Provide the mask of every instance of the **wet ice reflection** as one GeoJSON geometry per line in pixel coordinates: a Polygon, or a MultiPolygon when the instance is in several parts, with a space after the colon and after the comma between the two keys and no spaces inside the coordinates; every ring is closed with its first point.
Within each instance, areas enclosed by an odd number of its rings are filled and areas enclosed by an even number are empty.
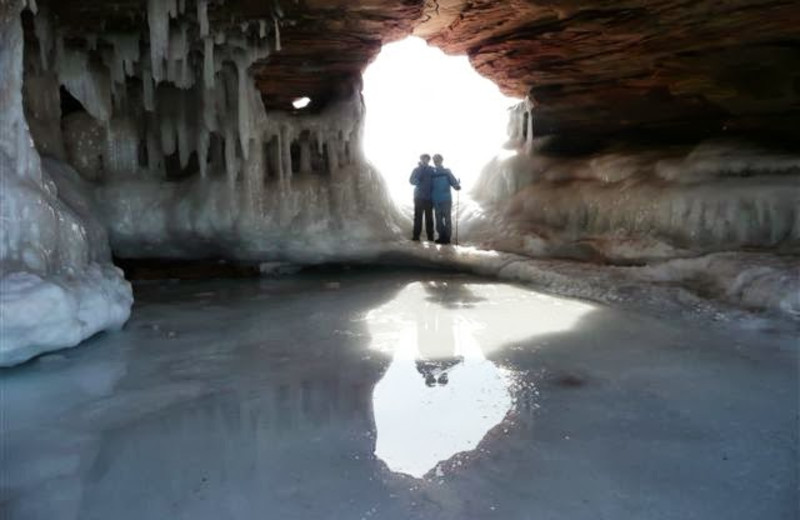
{"type": "Polygon", "coordinates": [[[509,390],[510,376],[486,358],[486,354],[515,341],[571,328],[577,319],[591,309],[590,305],[549,297],[514,287],[493,284],[429,283],[410,283],[394,300],[368,314],[367,320],[373,340],[372,348],[392,353],[393,359],[387,371],[374,389],[373,400],[377,437],[375,452],[393,471],[421,477],[457,453],[474,450],[486,434],[502,421],[511,408],[512,400],[509,390]]]}

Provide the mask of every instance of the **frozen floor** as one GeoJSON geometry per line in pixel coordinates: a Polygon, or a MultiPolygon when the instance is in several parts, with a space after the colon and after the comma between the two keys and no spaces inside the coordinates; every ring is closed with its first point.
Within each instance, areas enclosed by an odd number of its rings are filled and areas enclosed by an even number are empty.
{"type": "Polygon", "coordinates": [[[327,271],[276,279],[137,284],[133,317],[122,332],[100,335],[79,348],[46,356],[20,367],[2,370],[2,465],[0,469],[0,518],[11,519],[501,519],[798,519],[798,354],[795,331],[782,324],[768,330],[743,330],[734,324],[649,316],[536,293],[526,289],[467,276],[431,272],[327,271]]]}

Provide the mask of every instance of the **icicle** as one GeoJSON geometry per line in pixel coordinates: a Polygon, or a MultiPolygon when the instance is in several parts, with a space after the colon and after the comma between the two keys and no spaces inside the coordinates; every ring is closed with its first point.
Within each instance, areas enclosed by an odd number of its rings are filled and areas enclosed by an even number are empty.
{"type": "Polygon", "coordinates": [[[278,22],[277,18],[273,18],[275,34],[275,50],[277,51],[281,51],[282,47],[281,46],[281,42],[280,31],[278,22]]]}
{"type": "Polygon", "coordinates": [[[166,10],[170,18],[177,18],[178,14],[178,5],[177,0],[162,0],[165,4],[166,10]]]}
{"type": "Polygon", "coordinates": [[[157,126],[154,115],[150,115],[147,120],[146,141],[148,168],[152,173],[157,174],[161,172],[163,156],[161,152],[158,139],[155,130],[157,126]]]}
{"type": "Polygon", "coordinates": [[[226,172],[229,184],[232,188],[236,182],[237,165],[235,148],[236,149],[235,131],[228,125],[225,130],[225,160],[226,172]]]}
{"type": "Polygon", "coordinates": [[[188,126],[186,104],[186,95],[181,95],[179,99],[179,111],[176,124],[179,157],[181,168],[186,168],[191,153],[188,126]]]}
{"type": "Polygon", "coordinates": [[[127,98],[127,85],[124,81],[119,84],[113,81],[110,83],[111,87],[111,92],[115,113],[122,112],[126,106],[127,98]]]}
{"type": "Polygon", "coordinates": [[[40,59],[43,70],[49,70],[50,56],[53,49],[53,29],[49,14],[44,7],[39,14],[34,19],[34,31],[39,43],[40,59]]]}
{"type": "Polygon", "coordinates": [[[155,81],[159,82],[162,80],[163,62],[168,53],[169,37],[169,19],[167,12],[170,1],[158,0],[148,0],[148,10],[147,14],[148,20],[150,40],[151,68],[152,75],[155,81]]]}
{"type": "Polygon", "coordinates": [[[144,108],[147,112],[155,112],[155,96],[153,78],[149,66],[145,64],[142,68],[143,99],[144,108]]]}
{"type": "Polygon", "coordinates": [[[181,61],[180,86],[185,89],[189,89],[194,85],[195,81],[194,75],[188,59],[181,61]]]}
{"type": "Polygon", "coordinates": [[[262,19],[263,20],[259,20],[259,37],[263,39],[267,36],[267,21],[262,19]]]}
{"type": "Polygon", "coordinates": [[[216,102],[214,90],[204,89],[201,91],[202,97],[202,116],[201,127],[210,132],[218,129],[216,114],[216,102]]]}
{"type": "Polygon", "coordinates": [[[36,15],[38,11],[38,7],[36,1],[37,0],[27,0],[27,5],[31,12],[35,15],[36,15]]]}
{"type": "Polygon", "coordinates": [[[174,117],[170,115],[163,115],[160,120],[160,125],[161,145],[164,155],[167,156],[174,154],[176,150],[175,125],[174,117]]]}
{"type": "Polygon", "coordinates": [[[307,173],[311,171],[311,161],[310,144],[307,140],[300,141],[300,172],[307,173]]]}
{"type": "Polygon", "coordinates": [[[112,89],[114,83],[123,83],[125,80],[124,64],[118,52],[113,48],[109,49],[105,49],[102,54],[103,62],[108,68],[110,73],[110,77],[112,81],[112,89]]]}
{"type": "Polygon", "coordinates": [[[208,0],[197,0],[197,17],[199,25],[200,36],[204,38],[209,36],[209,27],[208,10],[207,12],[208,4],[208,0]]]}
{"type": "Polygon", "coordinates": [[[140,59],[139,34],[120,34],[107,37],[108,41],[114,46],[115,54],[115,60],[114,67],[119,69],[118,75],[133,76],[135,72],[134,66],[140,59]]]}
{"type": "Polygon", "coordinates": [[[211,89],[214,88],[215,80],[214,44],[212,37],[206,37],[204,40],[204,84],[207,89],[211,89]]]}
{"type": "Polygon", "coordinates": [[[55,34],[55,58],[57,63],[65,53],[65,49],[64,36],[61,31],[56,29],[55,34]]]}
{"type": "Polygon", "coordinates": [[[245,59],[240,57],[236,62],[238,77],[238,111],[239,137],[242,153],[245,160],[248,158],[249,150],[249,142],[252,132],[252,122],[251,113],[253,109],[250,102],[251,98],[248,88],[250,79],[247,70],[249,63],[245,59]]]}
{"type": "Polygon", "coordinates": [[[59,81],[74,97],[80,101],[91,115],[100,121],[108,121],[112,111],[111,87],[107,73],[104,69],[100,70],[89,63],[88,56],[85,52],[60,48],[60,55],[57,60],[57,70],[59,81]]]}
{"type": "Polygon", "coordinates": [[[201,178],[206,178],[207,176],[208,153],[210,144],[210,133],[202,125],[198,132],[197,139],[197,145],[196,143],[199,168],[201,178]]]}
{"type": "Polygon", "coordinates": [[[528,111],[527,123],[528,124],[526,141],[527,145],[526,149],[528,153],[532,152],[534,143],[533,134],[533,111],[532,109],[528,111]]]}
{"type": "Polygon", "coordinates": [[[178,10],[179,14],[183,15],[185,12],[185,0],[178,0],[178,10]]]}
{"type": "Polygon", "coordinates": [[[285,171],[284,164],[284,152],[283,154],[284,146],[284,140],[283,135],[284,133],[280,128],[276,134],[277,140],[277,154],[278,156],[276,161],[278,170],[278,175],[279,183],[282,187],[284,184],[285,171]]]}
{"type": "Polygon", "coordinates": [[[291,149],[292,137],[288,130],[285,126],[283,129],[283,141],[282,139],[283,146],[281,150],[283,157],[283,164],[284,180],[288,186],[291,181],[293,169],[291,155],[291,149]]]}

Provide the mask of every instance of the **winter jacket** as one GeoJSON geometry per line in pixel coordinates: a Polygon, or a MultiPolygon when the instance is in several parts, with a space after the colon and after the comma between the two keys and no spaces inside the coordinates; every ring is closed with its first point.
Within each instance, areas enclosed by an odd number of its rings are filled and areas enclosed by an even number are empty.
{"type": "Polygon", "coordinates": [[[449,169],[441,167],[443,168],[434,168],[432,179],[432,200],[434,203],[451,201],[451,187],[452,187],[460,191],[461,187],[458,181],[449,169]]]}
{"type": "Polygon", "coordinates": [[[431,184],[434,167],[419,164],[419,166],[414,169],[409,180],[412,185],[415,185],[414,198],[416,200],[431,200],[431,196],[432,184],[431,184]]]}

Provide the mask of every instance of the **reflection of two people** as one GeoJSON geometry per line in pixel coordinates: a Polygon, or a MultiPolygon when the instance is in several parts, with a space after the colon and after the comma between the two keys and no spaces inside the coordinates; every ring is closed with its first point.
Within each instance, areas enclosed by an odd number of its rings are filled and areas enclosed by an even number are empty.
{"type": "Polygon", "coordinates": [[[422,308],[417,310],[417,318],[416,322],[418,354],[416,361],[416,369],[423,377],[427,386],[446,385],[449,379],[448,372],[454,367],[463,361],[463,356],[456,356],[455,325],[452,312],[441,312],[439,305],[432,308],[422,308]]]}
{"type": "Polygon", "coordinates": [[[442,461],[447,460],[457,453],[473,450],[489,430],[501,421],[511,406],[506,380],[495,365],[486,358],[473,332],[482,324],[469,317],[470,310],[479,299],[462,283],[411,283],[392,303],[374,313],[375,334],[394,332],[394,358],[373,392],[373,408],[377,433],[375,452],[391,470],[420,478],[442,461]],[[413,428],[413,435],[409,435],[409,428],[413,428]]]}

